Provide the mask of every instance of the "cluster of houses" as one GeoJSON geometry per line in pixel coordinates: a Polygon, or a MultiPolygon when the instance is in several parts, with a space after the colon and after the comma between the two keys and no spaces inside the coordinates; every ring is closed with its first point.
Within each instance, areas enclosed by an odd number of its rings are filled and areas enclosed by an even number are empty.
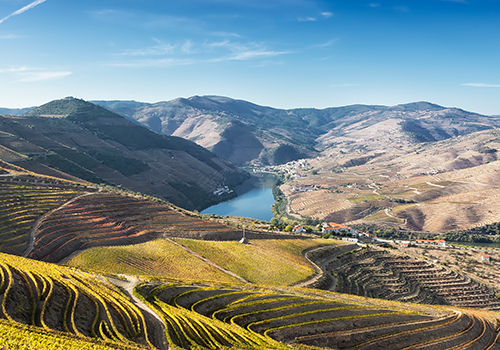
{"type": "Polygon", "coordinates": [[[233,190],[229,189],[228,185],[223,187],[217,188],[217,189],[213,191],[213,195],[217,196],[221,196],[221,195],[226,193],[229,194],[233,192],[233,190]]]}
{"type": "MultiPolygon", "coordinates": [[[[345,241],[358,244],[365,243],[394,243],[399,244],[400,247],[405,248],[412,246],[422,246],[444,248],[448,247],[445,240],[431,240],[419,239],[412,241],[398,241],[400,240],[393,241],[381,239],[372,234],[359,231],[345,225],[329,222],[331,223],[323,223],[321,229],[321,233],[332,234],[339,236],[346,236],[342,238],[345,241]]],[[[298,233],[305,233],[306,231],[305,227],[301,225],[296,225],[292,231],[298,233]]],[[[481,259],[484,262],[490,262],[491,257],[487,254],[482,254],[481,259]]]]}
{"type": "Polygon", "coordinates": [[[433,247],[438,247],[445,248],[447,247],[446,242],[445,240],[431,240],[417,239],[419,240],[411,241],[396,241],[402,248],[406,248],[413,245],[419,245],[433,247]]]}
{"type": "Polygon", "coordinates": [[[388,242],[384,240],[381,240],[374,235],[369,233],[362,232],[352,228],[344,225],[331,222],[329,223],[323,223],[322,226],[321,232],[327,234],[331,234],[343,236],[347,236],[349,235],[352,237],[346,237],[345,241],[356,243],[360,240],[367,241],[371,243],[380,241],[381,242],[388,242]]]}

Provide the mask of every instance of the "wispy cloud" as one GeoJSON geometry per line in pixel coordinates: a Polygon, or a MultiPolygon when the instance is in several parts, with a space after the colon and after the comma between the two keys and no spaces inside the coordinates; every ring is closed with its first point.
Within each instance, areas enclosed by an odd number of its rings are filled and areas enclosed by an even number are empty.
{"type": "Polygon", "coordinates": [[[300,17],[296,19],[300,22],[312,22],[317,21],[317,18],[315,17],[300,17]]]}
{"type": "Polygon", "coordinates": [[[5,35],[0,35],[0,40],[7,40],[21,38],[21,36],[12,34],[7,34],[5,35]]]}
{"type": "Polygon", "coordinates": [[[500,88],[500,84],[494,84],[476,83],[464,83],[459,85],[464,86],[473,87],[488,88],[500,88]]]}
{"type": "Polygon", "coordinates": [[[43,3],[47,1],[48,0],[37,0],[25,6],[20,9],[1,19],[0,20],[0,24],[2,23],[6,20],[14,16],[20,15],[21,14],[33,8],[38,5],[43,3]]]}
{"type": "Polygon", "coordinates": [[[329,18],[333,16],[333,13],[329,12],[322,12],[321,15],[326,18],[329,18]]]}
{"type": "Polygon", "coordinates": [[[332,39],[324,43],[316,45],[315,47],[322,48],[330,47],[331,46],[338,42],[339,39],[337,38],[333,39],[332,39]]]}
{"type": "Polygon", "coordinates": [[[372,8],[377,8],[381,7],[381,4],[379,3],[370,3],[368,6],[372,8]]]}
{"type": "Polygon", "coordinates": [[[264,59],[289,54],[293,51],[285,51],[273,50],[262,44],[256,43],[247,43],[235,42],[227,39],[221,41],[198,43],[188,40],[181,44],[173,44],[161,42],[157,40],[157,45],[141,49],[127,50],[116,55],[117,58],[124,57],[136,57],[137,59],[125,61],[119,61],[111,63],[110,66],[143,68],[144,67],[167,67],[185,65],[190,65],[198,63],[214,63],[228,61],[246,61],[264,59]]]}
{"type": "Polygon", "coordinates": [[[52,70],[37,68],[31,68],[23,66],[21,67],[16,67],[5,69],[0,69],[0,74],[12,74],[17,77],[16,82],[34,82],[47,80],[51,80],[63,78],[72,74],[72,72],[68,71],[52,70]]]}
{"type": "Polygon", "coordinates": [[[410,11],[410,8],[407,6],[402,5],[402,6],[393,7],[395,8],[393,9],[400,12],[404,12],[405,13],[410,11]]]}
{"type": "Polygon", "coordinates": [[[16,80],[19,82],[35,82],[49,80],[53,80],[63,78],[68,76],[72,74],[72,72],[68,71],[32,71],[34,72],[29,72],[21,73],[20,75],[20,79],[16,80]]]}

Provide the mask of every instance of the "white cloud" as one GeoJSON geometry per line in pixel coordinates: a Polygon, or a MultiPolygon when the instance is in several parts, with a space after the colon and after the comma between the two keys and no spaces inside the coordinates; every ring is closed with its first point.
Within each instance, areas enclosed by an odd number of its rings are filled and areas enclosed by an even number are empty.
{"type": "Polygon", "coordinates": [[[59,79],[68,76],[72,74],[72,72],[68,71],[49,70],[45,69],[25,67],[24,65],[20,67],[16,67],[5,69],[0,69],[0,74],[12,74],[18,77],[17,82],[33,82],[38,81],[59,79]]]}
{"type": "Polygon", "coordinates": [[[329,18],[333,16],[333,13],[329,12],[322,12],[321,15],[326,18],[329,18]]]}
{"type": "Polygon", "coordinates": [[[339,39],[335,38],[335,39],[330,40],[322,44],[315,45],[317,46],[315,47],[324,48],[329,47],[333,45],[337,42],[338,42],[339,39]]]}
{"type": "Polygon", "coordinates": [[[271,49],[262,44],[250,42],[246,43],[234,42],[228,39],[221,41],[198,43],[188,40],[181,44],[170,44],[157,41],[158,45],[141,49],[127,50],[116,55],[117,61],[109,63],[110,66],[119,67],[139,68],[152,67],[169,67],[187,65],[233,61],[241,61],[260,60],[292,53],[291,51],[280,51],[271,49]],[[130,59],[123,59],[128,56],[130,59]]]}
{"type": "Polygon", "coordinates": [[[167,67],[182,66],[191,65],[197,63],[197,61],[193,59],[186,59],[164,58],[160,58],[156,59],[146,59],[127,62],[119,63],[112,63],[108,65],[111,66],[116,67],[135,68],[161,67],[167,67]]]}
{"type": "Polygon", "coordinates": [[[317,18],[315,17],[302,17],[297,19],[299,20],[297,21],[302,22],[312,22],[317,21],[317,18]]]}
{"type": "Polygon", "coordinates": [[[410,8],[407,6],[401,5],[403,6],[400,6],[394,7],[394,10],[401,12],[405,12],[405,13],[410,11],[410,8]]]}
{"type": "Polygon", "coordinates": [[[38,5],[43,3],[47,1],[48,0],[37,0],[25,6],[20,9],[1,19],[0,20],[0,24],[11,17],[19,15],[33,8],[38,5]]]}
{"type": "Polygon", "coordinates": [[[380,3],[370,3],[368,6],[372,8],[379,8],[381,6],[380,3]]]}
{"type": "Polygon", "coordinates": [[[291,53],[292,52],[284,51],[275,51],[260,49],[256,49],[258,50],[248,50],[239,52],[234,55],[229,57],[228,59],[231,60],[247,60],[266,57],[272,57],[291,53]]]}
{"type": "Polygon", "coordinates": [[[0,68],[0,73],[15,73],[20,72],[29,71],[30,69],[26,67],[15,67],[17,68],[1,69],[0,68]]]}
{"type": "Polygon", "coordinates": [[[0,40],[7,40],[21,38],[21,36],[12,34],[7,34],[5,35],[0,35],[0,40]]]}
{"type": "Polygon", "coordinates": [[[20,78],[16,81],[21,82],[35,82],[49,80],[53,80],[63,78],[72,74],[72,72],[68,71],[33,71],[31,72],[24,72],[19,74],[20,78]]]}
{"type": "Polygon", "coordinates": [[[492,88],[500,88],[500,84],[494,84],[476,83],[465,83],[463,84],[459,84],[462,86],[475,87],[492,88]]]}

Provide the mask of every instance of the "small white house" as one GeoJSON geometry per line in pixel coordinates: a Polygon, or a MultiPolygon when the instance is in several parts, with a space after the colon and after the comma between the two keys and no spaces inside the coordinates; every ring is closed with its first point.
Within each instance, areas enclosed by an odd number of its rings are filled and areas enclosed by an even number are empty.
{"type": "Polygon", "coordinates": [[[303,226],[299,225],[298,225],[294,227],[293,226],[292,232],[302,233],[306,232],[306,230],[303,226]]]}
{"type": "Polygon", "coordinates": [[[490,255],[484,254],[483,253],[482,258],[481,256],[483,262],[486,261],[486,262],[490,262],[490,255]]]}

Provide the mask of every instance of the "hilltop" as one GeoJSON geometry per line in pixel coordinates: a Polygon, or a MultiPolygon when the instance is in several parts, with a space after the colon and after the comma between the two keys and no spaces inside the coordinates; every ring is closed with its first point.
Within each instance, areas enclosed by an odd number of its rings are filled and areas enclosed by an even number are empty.
{"type": "Polygon", "coordinates": [[[282,164],[297,159],[317,156],[340,144],[348,144],[360,141],[370,149],[382,148],[388,146],[386,142],[389,135],[391,139],[390,145],[418,145],[419,143],[443,140],[500,126],[500,119],[469,112],[456,108],[448,108],[426,102],[418,102],[394,106],[355,105],[320,109],[309,108],[281,109],[261,106],[245,101],[219,96],[195,96],[188,98],[180,98],[169,101],[154,103],[144,103],[132,101],[96,101],[94,102],[139,122],[155,132],[189,139],[209,149],[222,158],[230,160],[236,164],[257,163],[268,165],[282,164]]]}
{"type": "Polygon", "coordinates": [[[0,145],[5,153],[4,158],[29,170],[54,174],[47,166],[84,180],[95,183],[107,183],[143,193],[157,196],[188,209],[202,209],[216,203],[225,198],[214,196],[213,191],[225,185],[232,187],[246,179],[248,175],[231,164],[192,142],[178,137],[159,135],[106,109],[88,102],[72,97],[54,101],[33,109],[21,116],[0,116],[0,145]]]}

